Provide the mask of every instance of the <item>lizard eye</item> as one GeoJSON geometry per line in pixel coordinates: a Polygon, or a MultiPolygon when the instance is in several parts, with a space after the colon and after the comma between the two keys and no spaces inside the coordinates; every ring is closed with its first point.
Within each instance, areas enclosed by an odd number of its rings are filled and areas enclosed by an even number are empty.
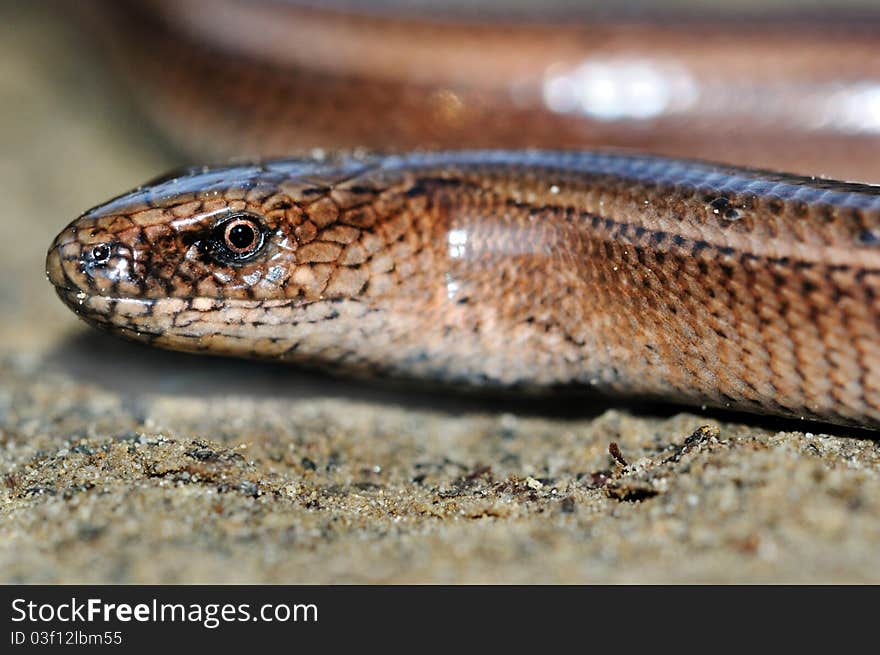
{"type": "Polygon", "coordinates": [[[233,264],[249,261],[260,253],[265,243],[265,230],[258,218],[254,215],[239,213],[228,217],[214,227],[211,234],[210,243],[211,254],[224,263],[233,264]]]}

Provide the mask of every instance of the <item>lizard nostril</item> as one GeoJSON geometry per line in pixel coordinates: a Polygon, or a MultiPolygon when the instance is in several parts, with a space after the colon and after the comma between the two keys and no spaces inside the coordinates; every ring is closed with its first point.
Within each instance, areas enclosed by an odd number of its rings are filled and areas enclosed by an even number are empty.
{"type": "Polygon", "coordinates": [[[91,252],[92,259],[95,264],[104,264],[110,259],[110,247],[105,244],[99,244],[94,246],[91,252]]]}

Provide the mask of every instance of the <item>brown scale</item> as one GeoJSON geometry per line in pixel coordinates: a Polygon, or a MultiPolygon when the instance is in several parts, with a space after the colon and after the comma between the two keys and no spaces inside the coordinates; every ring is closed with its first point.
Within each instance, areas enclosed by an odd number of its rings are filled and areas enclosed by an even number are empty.
{"type": "Polygon", "coordinates": [[[89,2],[93,41],[104,46],[107,60],[119,69],[145,113],[171,137],[172,144],[198,157],[284,156],[297,149],[366,147],[384,149],[487,147],[624,147],[679,157],[697,157],[845,179],[880,181],[877,151],[880,139],[869,110],[865,91],[880,80],[876,51],[878,14],[867,11],[856,20],[841,11],[804,18],[764,11],[746,17],[700,11],[700,19],[667,12],[662,21],[604,13],[548,17],[546,11],[518,19],[495,15],[495,21],[452,14],[444,17],[379,15],[264,1],[242,3],[229,0],[153,1],[97,0],[89,2]],[[608,116],[586,96],[566,110],[547,102],[545,83],[555,75],[571,75],[571,85],[590,84],[576,72],[584,64],[596,66],[603,79],[612,79],[626,96],[630,76],[642,74],[672,96],[654,111],[608,116]],[[265,34],[283,29],[287,38],[270,40],[265,34]]]}

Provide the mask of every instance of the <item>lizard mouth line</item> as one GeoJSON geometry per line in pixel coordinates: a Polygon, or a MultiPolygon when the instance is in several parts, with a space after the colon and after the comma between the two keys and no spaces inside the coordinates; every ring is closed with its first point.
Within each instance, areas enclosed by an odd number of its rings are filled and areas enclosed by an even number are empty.
{"type": "MultiPolygon", "coordinates": [[[[287,307],[297,309],[303,308],[318,301],[298,299],[273,299],[251,300],[231,298],[214,298],[206,296],[155,298],[142,298],[107,295],[64,286],[56,286],[55,290],[60,299],[76,313],[87,319],[92,319],[111,324],[113,315],[129,315],[137,313],[136,309],[141,307],[144,314],[150,313],[161,303],[180,304],[179,311],[221,311],[225,309],[266,309],[287,307]]],[[[335,304],[345,299],[324,299],[321,302],[335,304]]],[[[138,330],[143,333],[161,335],[162,331],[138,330]]]]}
{"type": "Polygon", "coordinates": [[[91,301],[98,300],[111,304],[115,304],[123,302],[148,306],[153,306],[160,300],[152,298],[144,298],[113,296],[87,291],[81,289],[62,286],[56,286],[55,289],[57,294],[66,302],[75,308],[81,308],[91,301]]]}

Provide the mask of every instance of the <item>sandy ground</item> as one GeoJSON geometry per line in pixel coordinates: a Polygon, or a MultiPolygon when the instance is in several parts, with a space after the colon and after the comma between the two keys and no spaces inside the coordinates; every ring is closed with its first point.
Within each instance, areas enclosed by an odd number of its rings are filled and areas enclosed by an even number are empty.
{"type": "Polygon", "coordinates": [[[636,407],[571,399],[546,402],[402,391],[379,384],[338,381],[269,365],[154,352],[92,332],[61,305],[42,274],[45,249],[56,232],[80,211],[176,164],[105,75],[82,39],[51,12],[0,5],[0,226],[4,247],[0,273],[0,581],[5,582],[763,582],[880,582],[880,441],[862,433],[811,426],[809,432],[787,431],[801,427],[658,407],[636,407]],[[616,442],[625,465],[608,453],[616,442]]]}

